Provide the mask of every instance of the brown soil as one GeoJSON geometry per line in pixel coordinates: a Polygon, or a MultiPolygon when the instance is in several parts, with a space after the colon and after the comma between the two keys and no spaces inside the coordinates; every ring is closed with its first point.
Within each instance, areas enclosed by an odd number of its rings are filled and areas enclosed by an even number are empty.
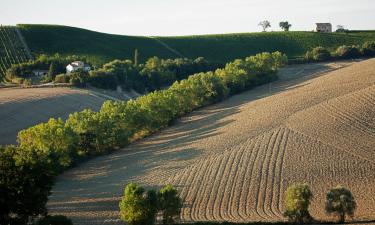
{"type": "Polygon", "coordinates": [[[137,182],[149,188],[171,183],[177,187],[185,203],[181,216],[182,221],[220,221],[224,220],[237,222],[254,221],[273,221],[282,220],[284,192],[289,185],[298,182],[309,182],[314,193],[314,199],[311,206],[311,214],[318,219],[332,219],[323,212],[325,194],[329,188],[341,184],[351,189],[358,203],[355,220],[375,220],[375,133],[375,59],[356,63],[336,63],[303,65],[288,67],[280,72],[280,80],[233,97],[223,102],[197,111],[181,119],[173,126],[113,154],[97,158],[68,171],[59,178],[48,205],[51,213],[63,214],[71,217],[76,225],[90,224],[122,224],[118,218],[118,202],[123,192],[124,186],[131,181],[137,182]]]}

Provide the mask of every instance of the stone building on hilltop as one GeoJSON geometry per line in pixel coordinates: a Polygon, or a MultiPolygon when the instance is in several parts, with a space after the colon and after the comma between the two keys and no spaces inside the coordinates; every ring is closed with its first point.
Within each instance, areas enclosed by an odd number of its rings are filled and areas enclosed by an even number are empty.
{"type": "Polygon", "coordinates": [[[327,33],[331,33],[332,31],[332,24],[330,23],[316,23],[316,27],[315,30],[316,32],[327,33]]]}

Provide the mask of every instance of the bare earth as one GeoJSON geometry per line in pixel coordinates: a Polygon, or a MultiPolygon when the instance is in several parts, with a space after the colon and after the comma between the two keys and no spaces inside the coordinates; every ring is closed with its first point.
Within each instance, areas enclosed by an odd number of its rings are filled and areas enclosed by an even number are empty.
{"type": "Polygon", "coordinates": [[[90,108],[94,110],[98,110],[104,101],[109,99],[107,97],[90,91],[63,87],[57,87],[55,88],[8,88],[0,89],[0,145],[11,144],[15,144],[17,133],[21,130],[42,122],[46,122],[50,118],[56,118],[60,117],[65,118],[72,112],[80,111],[86,108],[90,108]]]}
{"type": "Polygon", "coordinates": [[[280,72],[280,80],[233,97],[219,104],[201,109],[183,118],[173,126],[113,154],[94,159],[68,171],[59,178],[48,204],[51,213],[62,214],[70,217],[76,225],[93,224],[123,224],[118,219],[118,202],[127,183],[133,181],[149,187],[157,187],[169,183],[177,186],[185,203],[181,216],[182,221],[232,221],[236,222],[259,221],[275,221],[282,220],[284,192],[289,185],[298,182],[308,182],[313,189],[314,199],[311,208],[312,215],[318,219],[331,219],[323,212],[325,195],[329,188],[341,184],[351,189],[358,203],[358,208],[354,220],[359,221],[370,221],[375,219],[375,59],[356,63],[350,62],[302,65],[289,67],[280,72]]]}

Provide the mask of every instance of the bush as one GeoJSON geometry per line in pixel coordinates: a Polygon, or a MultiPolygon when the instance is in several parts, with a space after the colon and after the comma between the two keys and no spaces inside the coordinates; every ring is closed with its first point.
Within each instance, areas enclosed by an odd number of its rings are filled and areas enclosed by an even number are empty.
{"type": "Polygon", "coordinates": [[[362,47],[362,54],[365,56],[372,57],[370,56],[375,56],[375,42],[365,42],[362,47]]]}
{"type": "Polygon", "coordinates": [[[70,79],[69,82],[73,85],[77,87],[85,87],[89,79],[89,75],[88,72],[80,70],[75,72],[74,72],[69,75],[70,79]]]}
{"type": "Polygon", "coordinates": [[[26,224],[29,218],[29,217],[34,218],[46,214],[47,211],[45,205],[48,199],[54,180],[54,173],[50,170],[52,169],[35,155],[29,155],[27,160],[24,160],[22,150],[14,146],[0,147],[0,224],[26,224]]]}
{"type": "Polygon", "coordinates": [[[69,75],[63,74],[60,74],[56,75],[56,76],[54,80],[55,83],[68,83],[70,82],[70,78],[69,75]]]}
{"type": "Polygon", "coordinates": [[[155,223],[155,218],[157,210],[156,194],[152,191],[145,193],[145,190],[140,186],[133,183],[129,183],[126,187],[124,191],[124,195],[121,200],[119,204],[120,210],[120,218],[125,222],[130,225],[145,225],[143,224],[151,225],[155,223]]]}
{"type": "Polygon", "coordinates": [[[312,50],[307,52],[305,56],[305,60],[309,62],[318,61],[325,61],[331,59],[331,53],[326,49],[322,47],[317,47],[312,50]]]}
{"type": "Polygon", "coordinates": [[[311,199],[313,196],[308,184],[296,184],[287,188],[285,196],[285,209],[284,216],[288,217],[289,221],[295,223],[307,223],[312,221],[312,217],[311,217],[308,209],[310,204],[311,199]]]}
{"type": "Polygon", "coordinates": [[[177,190],[170,185],[166,185],[165,187],[158,191],[158,208],[161,212],[163,216],[163,224],[166,225],[173,225],[176,220],[179,216],[181,211],[182,205],[182,201],[180,197],[178,195],[177,190]]]}
{"type": "Polygon", "coordinates": [[[353,217],[355,209],[356,209],[356,203],[352,194],[349,190],[343,187],[339,186],[337,186],[329,191],[326,196],[326,212],[329,214],[335,214],[338,216],[339,220],[340,223],[344,223],[346,215],[353,217]]]}
{"type": "Polygon", "coordinates": [[[72,221],[68,218],[65,216],[60,215],[56,215],[54,216],[47,216],[41,219],[37,222],[36,221],[35,225],[73,225],[72,221]]]}
{"type": "Polygon", "coordinates": [[[344,45],[339,47],[338,47],[335,54],[336,54],[337,57],[345,59],[357,58],[357,57],[361,56],[361,53],[358,47],[356,46],[348,46],[344,45]]]}

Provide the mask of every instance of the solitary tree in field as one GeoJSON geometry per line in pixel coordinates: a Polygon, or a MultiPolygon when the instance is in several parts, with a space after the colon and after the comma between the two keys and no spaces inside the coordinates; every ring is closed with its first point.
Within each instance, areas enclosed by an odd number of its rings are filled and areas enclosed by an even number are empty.
{"type": "Polygon", "coordinates": [[[289,31],[289,30],[292,25],[287,21],[283,22],[280,22],[279,24],[280,28],[281,28],[285,31],[289,31]]]}
{"type": "Polygon", "coordinates": [[[158,195],[159,207],[158,207],[160,211],[161,210],[163,217],[163,224],[166,225],[173,225],[176,219],[179,215],[181,211],[182,205],[182,201],[180,197],[178,195],[177,190],[170,185],[167,185],[159,191],[158,195]]]}
{"type": "Polygon", "coordinates": [[[343,187],[339,186],[337,186],[329,191],[326,196],[326,212],[329,214],[334,214],[338,216],[339,218],[339,222],[344,224],[346,215],[350,216],[352,217],[356,208],[356,203],[352,194],[349,190],[343,187]]]}
{"type": "Polygon", "coordinates": [[[142,225],[146,224],[150,225],[154,224],[155,220],[155,216],[157,212],[157,200],[155,191],[150,191],[146,193],[143,187],[133,183],[129,183],[125,188],[124,195],[121,200],[119,205],[120,209],[120,216],[123,221],[130,225],[142,225]]]}
{"type": "Polygon", "coordinates": [[[310,202],[313,196],[308,184],[296,184],[289,187],[288,188],[286,192],[285,205],[285,209],[284,216],[288,217],[289,221],[295,223],[306,223],[311,221],[312,219],[308,209],[310,204],[310,202]]]}
{"type": "Polygon", "coordinates": [[[263,30],[263,32],[267,32],[266,31],[270,26],[271,28],[271,25],[269,21],[267,20],[263,20],[265,21],[261,21],[258,25],[259,26],[261,26],[263,30]]]}

